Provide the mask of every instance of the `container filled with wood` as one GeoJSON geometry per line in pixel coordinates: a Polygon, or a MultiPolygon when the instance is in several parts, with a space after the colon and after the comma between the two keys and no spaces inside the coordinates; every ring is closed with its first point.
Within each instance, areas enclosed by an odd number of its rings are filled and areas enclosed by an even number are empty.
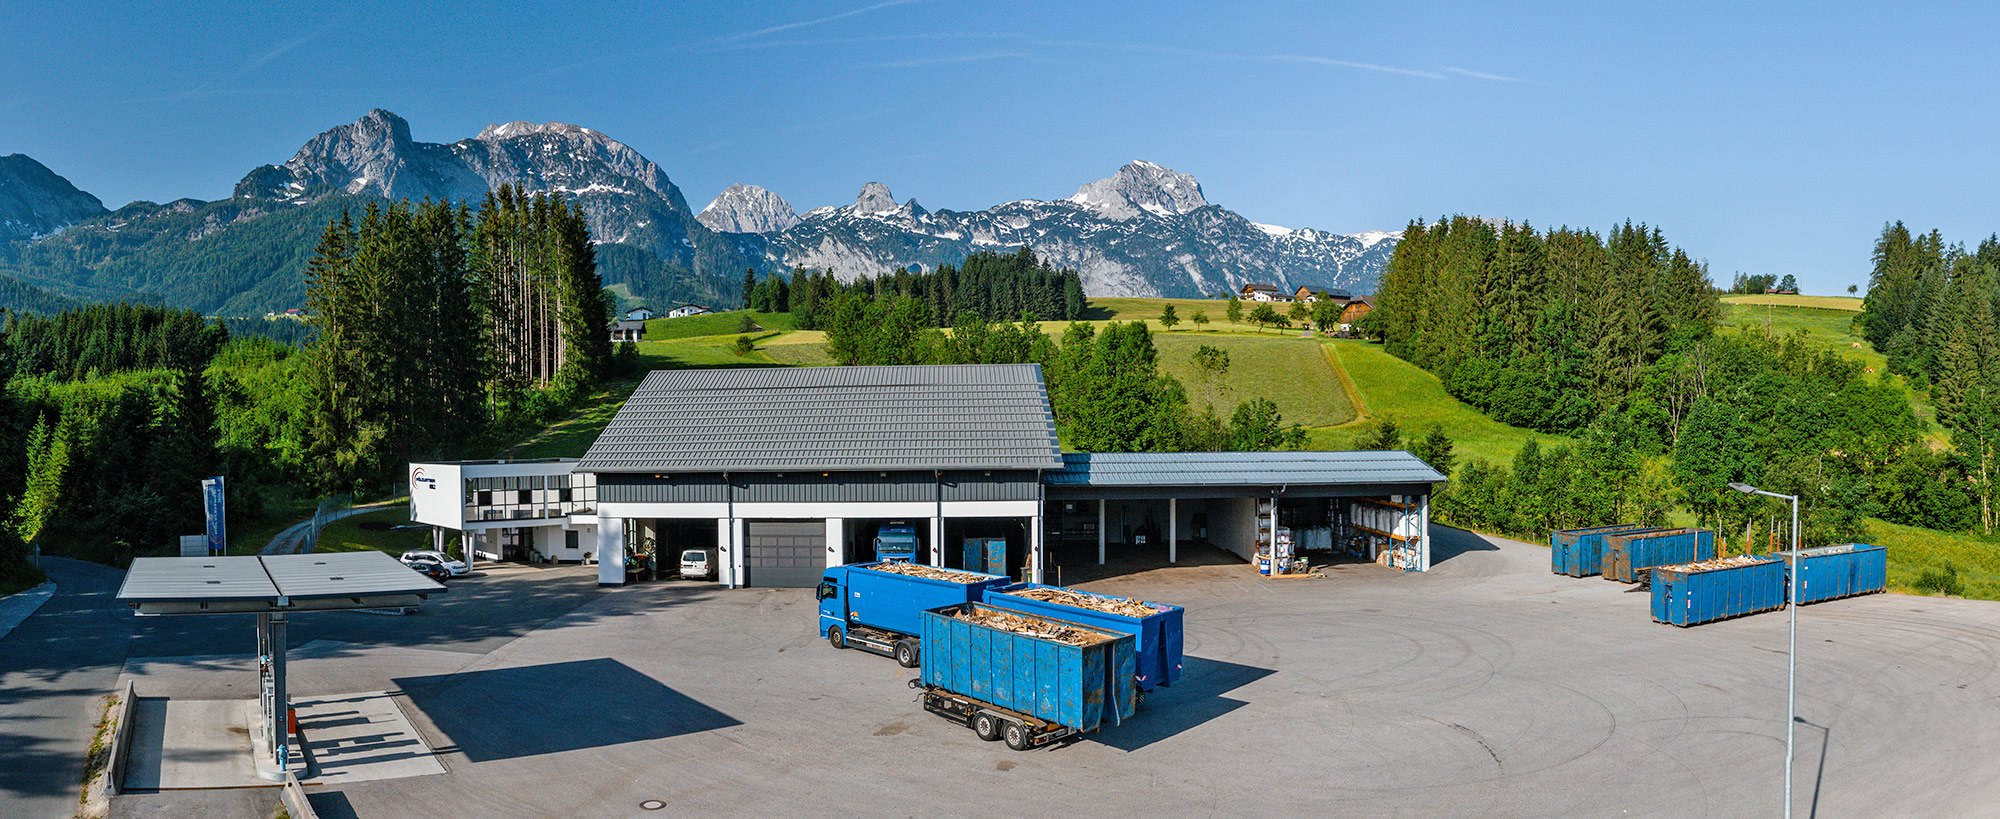
{"type": "Polygon", "coordinates": [[[953,615],[957,619],[1002,631],[1074,646],[1091,645],[1114,638],[1111,634],[1043,619],[989,609],[968,606],[953,615]]]}
{"type": "Polygon", "coordinates": [[[990,575],[946,569],[906,562],[884,562],[867,567],[871,570],[963,584],[970,584],[993,579],[990,575]]]}
{"type": "Polygon", "coordinates": [[[1058,587],[1034,587],[1008,592],[1017,596],[1057,604],[1134,617],[1147,617],[1167,608],[1129,599],[1110,597],[1058,587]]]}

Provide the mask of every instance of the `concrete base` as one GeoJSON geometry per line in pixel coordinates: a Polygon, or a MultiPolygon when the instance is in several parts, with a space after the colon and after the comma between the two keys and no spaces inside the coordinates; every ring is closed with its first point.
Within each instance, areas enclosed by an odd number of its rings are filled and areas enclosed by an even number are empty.
{"type": "Polygon", "coordinates": [[[275,760],[270,739],[265,735],[263,721],[255,703],[249,703],[245,715],[247,729],[252,739],[252,761],[259,777],[274,783],[282,783],[288,772],[302,781],[309,775],[309,761],[304,749],[302,738],[295,734],[286,739],[286,758],[282,767],[275,760]]]}
{"type": "Polygon", "coordinates": [[[250,728],[257,720],[257,702],[237,700],[187,700],[141,697],[133,704],[131,744],[123,787],[124,791],[181,789],[271,787],[272,783],[260,777],[253,759],[253,735],[250,728]]]}

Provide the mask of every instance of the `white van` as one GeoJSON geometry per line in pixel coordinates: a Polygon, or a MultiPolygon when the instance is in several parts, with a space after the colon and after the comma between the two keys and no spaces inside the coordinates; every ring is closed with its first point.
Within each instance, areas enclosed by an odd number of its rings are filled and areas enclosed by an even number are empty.
{"type": "Polygon", "coordinates": [[[682,552],[680,559],[680,576],[685,579],[700,579],[705,580],[714,578],[713,565],[709,551],[700,549],[690,549],[682,552]]]}

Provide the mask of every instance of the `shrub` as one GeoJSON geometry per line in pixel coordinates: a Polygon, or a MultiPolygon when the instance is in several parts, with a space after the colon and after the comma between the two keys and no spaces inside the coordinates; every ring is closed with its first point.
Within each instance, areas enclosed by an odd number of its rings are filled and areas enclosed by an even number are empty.
{"type": "Polygon", "coordinates": [[[1941,569],[1931,568],[1925,569],[1914,584],[1917,590],[1926,594],[1937,594],[1951,596],[1964,596],[1964,586],[1958,575],[1955,565],[1948,560],[1941,569]]]}

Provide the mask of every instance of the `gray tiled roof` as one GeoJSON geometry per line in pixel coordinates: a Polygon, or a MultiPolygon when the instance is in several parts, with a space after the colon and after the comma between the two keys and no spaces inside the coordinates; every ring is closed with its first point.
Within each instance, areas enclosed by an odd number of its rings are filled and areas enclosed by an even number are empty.
{"type": "Polygon", "coordinates": [[[590,448],[576,469],[580,472],[689,472],[819,470],[836,471],[934,469],[1054,469],[1062,466],[1048,400],[1038,364],[778,368],[656,371],[649,375],[590,448]]]}
{"type": "Polygon", "coordinates": [[[1063,470],[1044,474],[1045,483],[1054,487],[1215,486],[1318,486],[1445,483],[1447,477],[1406,451],[1285,451],[1275,452],[1138,453],[1065,453],[1063,470]]]}

